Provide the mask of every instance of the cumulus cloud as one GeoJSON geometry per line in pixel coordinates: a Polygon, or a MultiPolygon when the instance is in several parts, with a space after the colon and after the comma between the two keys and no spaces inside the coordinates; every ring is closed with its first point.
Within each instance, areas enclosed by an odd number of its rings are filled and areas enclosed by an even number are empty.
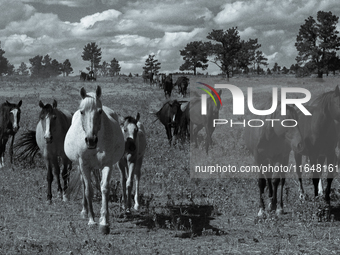
{"type": "Polygon", "coordinates": [[[0,12],[0,29],[4,29],[7,25],[13,21],[20,21],[28,19],[31,15],[33,15],[36,11],[32,6],[25,4],[22,3],[18,1],[14,1],[0,0],[0,7],[1,5],[0,12]]]}
{"type": "Polygon", "coordinates": [[[80,20],[80,25],[85,28],[89,28],[96,24],[95,23],[103,21],[109,21],[111,22],[117,20],[118,18],[122,13],[113,9],[112,9],[99,13],[95,13],[95,14],[84,17],[80,20]]]}

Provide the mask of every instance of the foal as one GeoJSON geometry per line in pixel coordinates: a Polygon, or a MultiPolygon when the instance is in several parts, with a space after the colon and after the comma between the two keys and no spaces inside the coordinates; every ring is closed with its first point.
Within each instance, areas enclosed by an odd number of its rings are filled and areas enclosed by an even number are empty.
{"type": "Polygon", "coordinates": [[[145,152],[146,146],[146,141],[145,132],[143,124],[139,121],[140,117],[139,112],[135,118],[129,116],[124,118],[124,120],[121,124],[121,128],[124,136],[125,144],[125,149],[124,156],[120,160],[118,164],[121,172],[121,181],[123,197],[123,203],[125,207],[127,213],[130,213],[131,203],[131,193],[133,185],[133,176],[134,176],[136,184],[135,199],[134,197],[135,202],[134,209],[139,211],[139,184],[141,173],[141,169],[143,158],[145,152]]]}

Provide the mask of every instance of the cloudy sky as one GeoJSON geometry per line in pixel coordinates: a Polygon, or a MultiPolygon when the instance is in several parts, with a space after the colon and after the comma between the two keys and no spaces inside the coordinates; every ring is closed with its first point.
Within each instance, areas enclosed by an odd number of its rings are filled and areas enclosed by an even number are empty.
{"type": "MultiPolygon", "coordinates": [[[[315,17],[318,10],[329,11],[340,17],[340,5],[339,0],[221,0],[208,1],[204,0],[145,0],[141,1],[127,0],[67,0],[63,1],[51,0],[0,0],[0,34],[1,46],[5,53],[6,58],[17,67],[22,62],[29,64],[29,59],[37,55],[49,55],[60,62],[69,59],[74,70],[74,74],[78,75],[80,70],[84,70],[90,64],[82,60],[81,56],[84,46],[90,42],[96,42],[102,50],[102,61],[110,61],[115,57],[119,62],[123,73],[141,73],[146,59],[149,54],[154,54],[161,64],[161,72],[177,72],[179,67],[184,62],[179,53],[190,41],[208,41],[205,36],[214,29],[227,29],[233,27],[237,27],[240,33],[241,39],[258,38],[258,42],[262,45],[260,49],[267,57],[271,68],[276,61],[281,66],[289,67],[294,63],[297,54],[294,44],[300,27],[308,16],[315,17]]],[[[208,73],[218,73],[218,68],[213,63],[209,63],[208,73]]],[[[340,24],[337,27],[340,32],[340,24]]]]}

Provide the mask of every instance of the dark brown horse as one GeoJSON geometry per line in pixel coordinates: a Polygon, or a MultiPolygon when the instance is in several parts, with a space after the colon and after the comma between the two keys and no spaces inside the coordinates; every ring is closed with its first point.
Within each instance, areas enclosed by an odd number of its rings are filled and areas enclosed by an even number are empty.
{"type": "MultiPolygon", "coordinates": [[[[297,113],[293,107],[287,106],[287,113],[284,117],[280,115],[281,107],[269,116],[257,116],[254,118],[263,120],[263,126],[255,127],[246,126],[244,132],[244,137],[246,146],[252,154],[256,165],[260,167],[267,166],[275,167],[288,166],[289,156],[291,150],[299,152],[304,148],[302,138],[299,130],[297,126],[291,125],[288,128],[280,124],[282,120],[285,119],[297,120],[297,113]],[[276,119],[280,121],[270,122],[264,121],[266,119],[276,119]]],[[[269,172],[264,173],[260,170],[258,183],[260,192],[260,210],[257,216],[262,216],[265,207],[263,199],[263,195],[267,180],[268,183],[269,197],[271,197],[271,202],[269,206],[270,211],[276,209],[276,213],[279,214],[283,212],[283,189],[285,181],[285,176],[283,171],[277,173],[269,172]],[[280,181],[281,183],[280,208],[276,208],[277,204],[277,192],[280,181]]],[[[269,109],[272,102],[271,101],[262,105],[261,109],[269,109]]]]}
{"type": "Polygon", "coordinates": [[[338,136],[339,130],[338,123],[340,120],[340,91],[338,86],[336,86],[335,90],[321,94],[307,108],[312,114],[311,116],[306,116],[300,112],[298,112],[299,119],[298,123],[305,145],[305,150],[300,153],[295,153],[295,158],[297,166],[301,166],[302,171],[297,171],[299,182],[300,196],[302,199],[305,195],[302,183],[301,175],[305,166],[301,165],[302,161],[302,154],[308,157],[310,161],[309,169],[314,169],[313,174],[314,195],[316,196],[324,194],[321,187],[318,191],[318,186],[321,174],[325,169],[329,169],[327,176],[327,186],[325,192],[325,199],[329,204],[330,200],[330,191],[334,173],[337,162],[335,151],[335,149],[338,143],[338,136]],[[327,158],[327,167],[322,166],[327,158]]]}
{"type": "MultiPolygon", "coordinates": [[[[212,98],[209,97],[207,100],[207,114],[202,116],[201,111],[201,98],[193,98],[188,106],[188,110],[190,115],[190,132],[192,141],[195,141],[196,148],[198,146],[197,141],[197,135],[200,130],[204,127],[207,135],[206,136],[205,148],[207,155],[209,146],[212,142],[211,137],[215,129],[213,126],[213,119],[219,119],[219,112],[221,105],[219,100],[216,100],[216,105],[212,98]],[[194,129],[194,125],[197,127],[194,129]]],[[[218,94],[220,98],[222,93],[221,89],[218,94]]]]}
{"type": "Polygon", "coordinates": [[[0,155],[1,159],[0,164],[0,168],[4,167],[4,154],[6,149],[6,145],[8,140],[11,135],[12,137],[9,153],[10,155],[10,161],[12,165],[13,161],[13,147],[14,139],[15,135],[19,129],[20,115],[21,112],[20,107],[22,105],[22,101],[20,100],[19,104],[14,104],[10,103],[7,101],[0,106],[0,155]]]}

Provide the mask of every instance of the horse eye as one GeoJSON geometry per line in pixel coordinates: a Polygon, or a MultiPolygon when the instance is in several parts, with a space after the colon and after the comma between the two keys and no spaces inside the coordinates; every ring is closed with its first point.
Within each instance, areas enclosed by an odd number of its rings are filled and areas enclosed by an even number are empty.
{"type": "Polygon", "coordinates": [[[84,111],[80,111],[80,112],[83,116],[84,112],[84,111]]]}
{"type": "Polygon", "coordinates": [[[53,117],[54,121],[56,119],[56,115],[53,115],[52,119],[53,117]]]}
{"type": "Polygon", "coordinates": [[[102,114],[102,109],[99,109],[98,112],[100,114],[102,114]]]}

